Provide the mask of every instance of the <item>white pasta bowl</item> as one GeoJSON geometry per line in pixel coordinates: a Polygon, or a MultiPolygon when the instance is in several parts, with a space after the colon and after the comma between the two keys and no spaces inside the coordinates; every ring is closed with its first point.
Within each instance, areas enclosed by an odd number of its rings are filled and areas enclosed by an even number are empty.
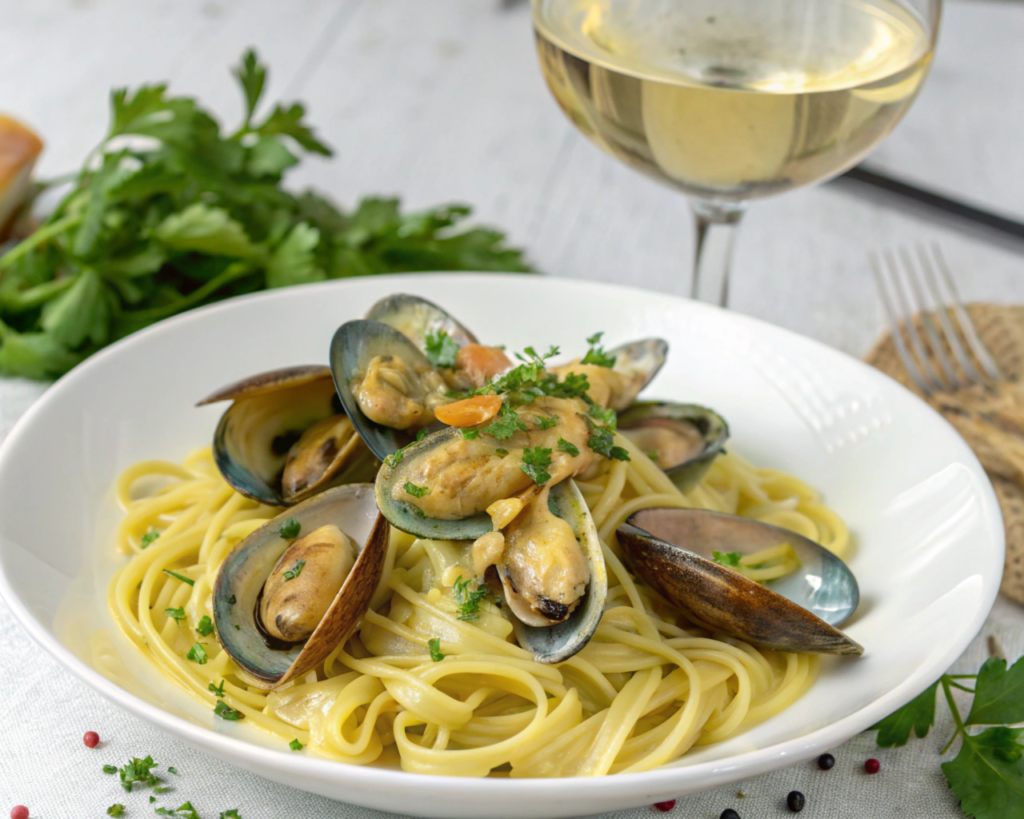
{"type": "Polygon", "coordinates": [[[914,697],[946,670],[980,629],[998,591],[1005,551],[1001,518],[991,486],[971,450],[942,418],[899,385],[853,358],[781,329],[701,304],[623,287],[539,277],[447,274],[366,278],[259,294],[195,311],[134,335],[92,358],[53,386],[16,426],[0,449],[0,592],[34,640],[72,672],[118,705],[210,754],[279,782],[360,805],[426,817],[569,817],[642,805],[729,783],[813,757],[850,738],[914,697]],[[217,719],[208,708],[156,680],[151,668],[119,650],[103,601],[106,584],[120,560],[111,547],[116,516],[109,488],[122,467],[147,458],[178,459],[210,441],[221,407],[194,408],[196,399],[237,378],[279,366],[326,362],[329,341],[339,323],[362,315],[375,300],[392,292],[411,292],[439,302],[487,341],[510,346],[560,344],[567,352],[581,349],[585,337],[602,329],[609,344],[656,335],[671,343],[668,364],[648,390],[649,396],[702,403],[722,412],[734,431],[730,448],[759,464],[789,470],[815,486],[850,525],[856,545],[850,564],[859,579],[863,603],[846,631],[867,650],[862,659],[825,659],[819,679],[799,702],[771,720],[720,744],[700,748],[656,771],[584,781],[436,778],[389,769],[351,766],[288,751],[250,727],[217,719]]]}

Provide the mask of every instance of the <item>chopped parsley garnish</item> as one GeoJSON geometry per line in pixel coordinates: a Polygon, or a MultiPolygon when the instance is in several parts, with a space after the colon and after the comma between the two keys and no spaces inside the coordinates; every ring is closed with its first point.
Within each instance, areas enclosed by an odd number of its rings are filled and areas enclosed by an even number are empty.
{"type": "Polygon", "coordinates": [[[427,428],[421,428],[417,433],[415,437],[415,441],[419,442],[425,438],[429,433],[427,428]]]}
{"type": "Polygon", "coordinates": [[[384,459],[384,463],[391,468],[398,466],[404,458],[404,454],[406,450],[413,446],[427,434],[425,429],[419,432],[416,439],[405,446],[400,448],[393,453],[389,455],[384,459]]]}
{"type": "Polygon", "coordinates": [[[454,368],[455,360],[460,347],[446,331],[440,331],[436,333],[428,333],[424,339],[425,355],[432,365],[439,368],[454,368]]]}
{"type": "Polygon", "coordinates": [[[433,662],[441,662],[447,655],[441,652],[440,647],[440,638],[433,638],[428,641],[428,646],[431,658],[433,662]]]}
{"type": "Polygon", "coordinates": [[[188,659],[201,665],[206,663],[208,660],[208,656],[205,650],[205,644],[200,642],[196,642],[186,655],[188,659]]]}
{"type": "Polygon", "coordinates": [[[645,453],[651,461],[657,462],[660,456],[658,452],[653,450],[645,453]]]}
{"type": "Polygon", "coordinates": [[[281,525],[278,531],[281,537],[287,539],[293,539],[297,537],[301,530],[301,525],[295,518],[290,517],[281,525]]]}
{"type": "Polygon", "coordinates": [[[497,419],[483,429],[483,433],[498,440],[505,440],[511,437],[519,431],[528,431],[527,425],[520,419],[517,413],[506,400],[501,406],[497,419]]]}
{"type": "Polygon", "coordinates": [[[558,424],[559,420],[557,416],[536,416],[533,420],[539,430],[547,430],[552,428],[558,424]]]}
{"type": "Polygon", "coordinates": [[[225,696],[224,688],[225,682],[223,679],[218,686],[215,686],[211,680],[208,685],[208,690],[215,694],[217,697],[221,698],[225,696]]]}
{"type": "Polygon", "coordinates": [[[425,486],[423,487],[417,486],[408,481],[404,483],[403,488],[405,492],[417,498],[421,498],[431,493],[430,492],[430,488],[425,486]]]}
{"type": "Polygon", "coordinates": [[[473,440],[479,438],[480,434],[480,431],[475,429],[469,428],[462,428],[462,435],[464,439],[473,440]]]}
{"type": "Polygon", "coordinates": [[[175,620],[179,627],[185,618],[185,613],[182,607],[175,608],[171,607],[165,609],[165,615],[170,618],[175,620]]]}
{"type": "Polygon", "coordinates": [[[538,447],[528,448],[523,450],[521,469],[528,476],[538,485],[542,485],[552,478],[546,467],[551,465],[551,448],[538,447]]]}
{"type": "Polygon", "coordinates": [[[458,607],[458,619],[466,621],[478,619],[481,601],[489,594],[489,589],[485,586],[469,590],[469,584],[474,581],[469,580],[463,581],[461,575],[456,580],[453,586],[453,595],[458,607]]]}
{"type": "Polygon", "coordinates": [[[509,452],[507,449],[502,448],[498,448],[494,451],[496,455],[501,458],[508,456],[509,452]]]}
{"type": "Polygon", "coordinates": [[[160,532],[151,529],[143,534],[140,540],[140,548],[145,549],[160,537],[160,532]]]}
{"type": "Polygon", "coordinates": [[[607,368],[612,368],[616,360],[616,356],[607,354],[602,346],[599,345],[604,332],[599,332],[586,339],[590,348],[580,363],[585,365],[589,364],[607,368]]]}
{"type": "Polygon", "coordinates": [[[194,586],[195,581],[183,575],[176,572],[170,570],[164,569],[163,572],[168,575],[176,579],[189,585],[190,586],[194,586]]]}
{"type": "Polygon", "coordinates": [[[208,636],[214,632],[214,626],[212,620],[208,615],[204,615],[200,620],[195,630],[200,636],[208,636]]]}
{"type": "Polygon", "coordinates": [[[615,410],[610,408],[604,408],[597,404],[591,404],[588,409],[588,415],[600,422],[613,432],[617,429],[617,414],[615,410]]]}
{"type": "Polygon", "coordinates": [[[239,812],[239,809],[231,809],[221,813],[219,819],[243,819],[239,812]]]}
{"type": "Polygon", "coordinates": [[[286,581],[289,581],[294,579],[300,575],[306,563],[305,559],[300,559],[293,565],[291,569],[285,571],[283,575],[286,581]]]}
{"type": "Polygon", "coordinates": [[[742,556],[741,552],[728,552],[724,553],[719,551],[712,551],[713,562],[723,566],[732,567],[739,567],[742,556]]]}
{"type": "Polygon", "coordinates": [[[102,767],[103,772],[107,774],[115,774],[118,770],[116,766],[107,764],[102,767]]]}
{"type": "Polygon", "coordinates": [[[606,458],[624,461],[629,461],[630,457],[628,453],[624,448],[614,445],[614,437],[612,432],[606,428],[596,427],[592,427],[590,436],[587,442],[587,446],[594,451],[606,458]]]}
{"type": "Polygon", "coordinates": [[[289,744],[290,749],[294,751],[301,751],[304,746],[297,738],[292,740],[289,744]]]}
{"type": "Polygon", "coordinates": [[[174,790],[171,786],[161,786],[153,789],[155,794],[161,794],[174,790]]]}
{"type": "MultiPolygon", "coordinates": [[[[144,786],[155,787],[162,781],[152,772],[153,768],[158,767],[150,755],[143,759],[133,758],[120,769],[120,783],[125,792],[131,792],[135,783],[140,783],[144,786]]],[[[104,771],[109,773],[108,768],[113,766],[104,766],[104,771]]]]}
{"type": "Polygon", "coordinates": [[[244,714],[230,707],[224,701],[218,701],[214,709],[214,713],[224,719],[230,721],[237,721],[244,718],[244,714]]]}
{"type": "Polygon", "coordinates": [[[115,803],[107,808],[107,815],[113,817],[124,817],[125,808],[123,804],[115,803]]]}
{"type": "Polygon", "coordinates": [[[578,448],[572,443],[560,437],[558,440],[557,445],[558,450],[566,453],[573,457],[579,456],[580,452],[578,448]]]}
{"type": "Polygon", "coordinates": [[[197,812],[189,800],[176,809],[160,808],[155,809],[156,814],[166,816],[181,817],[181,819],[202,819],[197,812]]]}
{"type": "Polygon", "coordinates": [[[167,770],[168,770],[168,772],[174,775],[179,775],[177,770],[174,766],[169,766],[167,770]]]}

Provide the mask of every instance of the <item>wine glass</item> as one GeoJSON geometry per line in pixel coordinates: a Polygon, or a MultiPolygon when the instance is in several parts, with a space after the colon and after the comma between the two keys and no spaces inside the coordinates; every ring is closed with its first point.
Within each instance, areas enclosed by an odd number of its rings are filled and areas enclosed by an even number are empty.
{"type": "Polygon", "coordinates": [[[942,0],[533,0],[533,14],[540,64],[550,89],[567,116],[588,138],[626,164],[687,194],[696,220],[696,247],[691,296],[726,305],[729,265],[736,230],[748,201],[832,177],[857,163],[897,124],[912,102],[927,73],[936,38],[942,0]]]}

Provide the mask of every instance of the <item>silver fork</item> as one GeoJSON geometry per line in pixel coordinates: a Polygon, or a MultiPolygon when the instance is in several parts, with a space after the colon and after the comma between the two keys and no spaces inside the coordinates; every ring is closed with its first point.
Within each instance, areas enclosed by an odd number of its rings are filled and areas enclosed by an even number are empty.
{"type": "Polygon", "coordinates": [[[965,387],[1002,381],[1003,377],[990,353],[981,340],[957,293],[950,270],[937,245],[918,245],[914,254],[908,248],[872,253],[870,259],[880,297],[888,319],[897,354],[915,385],[925,396],[956,391],[965,387]],[[922,334],[912,320],[915,313],[921,314],[922,334]],[[947,354],[947,345],[960,369],[959,373],[947,354]],[[939,368],[931,364],[933,357],[939,368]],[[909,342],[909,350],[903,334],[909,342]]]}

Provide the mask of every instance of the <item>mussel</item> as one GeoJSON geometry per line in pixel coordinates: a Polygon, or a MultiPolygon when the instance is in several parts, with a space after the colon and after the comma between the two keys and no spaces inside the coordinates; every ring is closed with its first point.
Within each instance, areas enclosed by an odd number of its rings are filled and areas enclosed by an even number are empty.
{"type": "Polygon", "coordinates": [[[327,490],[287,510],[246,537],[225,560],[219,571],[213,595],[213,611],[218,639],[247,681],[261,688],[275,688],[310,671],[353,632],[367,609],[382,575],[389,537],[389,524],[377,511],[371,484],[351,484],[327,490]]]}
{"type": "MultiPolygon", "coordinates": [[[[497,538],[497,549],[478,570],[494,564],[521,644],[543,662],[560,662],[580,650],[597,628],[608,584],[601,546],[589,510],[571,478],[539,486],[523,471],[519,455],[503,451],[497,442],[485,436],[467,439],[458,428],[449,428],[427,436],[384,463],[375,485],[378,507],[393,526],[416,536],[438,540],[475,541],[497,538]],[[508,504],[510,511],[495,533],[496,507],[508,504]]],[[[566,475],[564,464],[551,464],[552,473],[566,475]]]]}
{"type": "Polygon", "coordinates": [[[819,545],[790,531],[749,519],[696,509],[650,508],[635,513],[617,529],[617,537],[636,574],[698,624],[725,633],[764,648],[802,653],[863,654],[863,648],[836,628],[852,615],[860,600],[856,579],[843,562],[819,545]],[[801,563],[797,570],[764,586],[713,560],[714,552],[748,554],[785,543],[790,545],[801,563]]]}
{"type": "Polygon", "coordinates": [[[618,415],[618,430],[638,444],[672,480],[684,492],[697,484],[723,449],[729,435],[729,428],[724,419],[712,410],[698,405],[658,401],[638,401],[618,415]]]}
{"type": "Polygon", "coordinates": [[[460,347],[478,343],[474,334],[439,306],[421,297],[409,294],[394,294],[381,299],[372,306],[365,316],[365,320],[378,321],[390,325],[408,338],[421,350],[425,350],[427,337],[444,333],[460,347]]]}
{"type": "Polygon", "coordinates": [[[434,425],[433,408],[448,401],[446,382],[421,351],[403,334],[389,325],[378,321],[354,320],[341,325],[331,342],[330,359],[335,386],[343,408],[362,440],[379,459],[383,460],[409,442],[418,431],[434,425]]]}
{"type": "Polygon", "coordinates": [[[329,368],[321,366],[299,366],[263,373],[227,386],[199,402],[200,406],[229,399],[233,402],[223,415],[214,433],[213,450],[216,463],[228,483],[240,493],[265,504],[279,506],[295,504],[332,485],[371,481],[379,464],[357,435],[352,424],[340,408],[329,368]]]}
{"type": "MultiPolygon", "coordinates": [[[[559,663],[579,652],[591,638],[600,622],[607,594],[607,574],[600,541],[592,517],[576,484],[569,479],[550,488],[546,504],[548,512],[568,527],[572,539],[576,541],[586,574],[583,589],[576,589],[575,598],[557,600],[550,598],[550,586],[563,587],[567,584],[556,582],[571,570],[554,564],[559,560],[559,551],[553,549],[539,566],[530,561],[524,566],[518,565],[510,552],[515,546],[514,537],[510,537],[503,560],[497,568],[513,618],[513,624],[519,645],[530,651],[538,662],[559,663]]],[[[541,495],[533,503],[541,503],[546,499],[541,495]]]]}

